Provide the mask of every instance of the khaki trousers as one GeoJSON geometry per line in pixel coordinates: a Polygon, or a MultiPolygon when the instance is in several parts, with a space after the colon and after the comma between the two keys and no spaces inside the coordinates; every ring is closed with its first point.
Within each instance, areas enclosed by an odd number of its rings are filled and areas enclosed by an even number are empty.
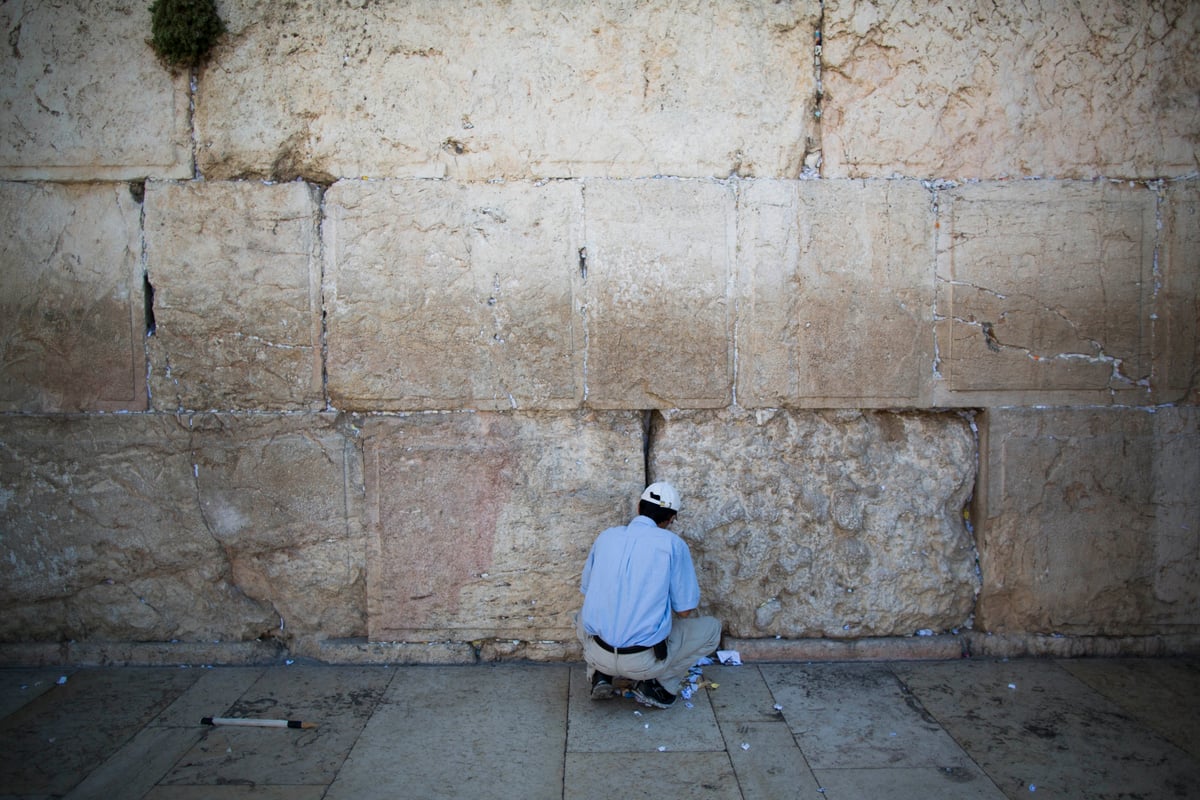
{"type": "Polygon", "coordinates": [[[712,654],[719,646],[721,635],[721,622],[713,617],[699,617],[675,618],[667,641],[668,657],[661,661],[656,660],[652,649],[628,655],[619,655],[603,649],[585,632],[577,613],[576,628],[583,647],[589,681],[596,670],[614,677],[622,677],[637,681],[655,679],[670,693],[678,694],[690,668],[702,657],[712,654]]]}

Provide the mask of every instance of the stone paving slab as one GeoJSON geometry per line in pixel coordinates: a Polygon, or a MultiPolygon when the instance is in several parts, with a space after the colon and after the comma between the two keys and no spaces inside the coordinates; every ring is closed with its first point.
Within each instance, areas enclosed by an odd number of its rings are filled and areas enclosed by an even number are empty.
{"type": "Polygon", "coordinates": [[[717,726],[707,694],[703,691],[695,693],[689,702],[679,698],[675,707],[662,714],[660,709],[645,708],[631,698],[617,697],[605,702],[590,702],[590,687],[583,665],[577,665],[571,672],[571,696],[567,752],[607,752],[622,753],[663,752],[724,752],[725,745],[717,726]]]}
{"type": "Polygon", "coordinates": [[[15,796],[62,796],[105,761],[119,746],[148,724],[156,715],[196,680],[196,673],[176,669],[153,668],[116,670],[83,670],[71,673],[64,684],[57,684],[0,721],[0,789],[15,796]]]}
{"type": "Polygon", "coordinates": [[[58,678],[71,672],[60,669],[6,669],[0,672],[0,720],[6,717],[55,686],[58,678]]]}
{"type": "Polygon", "coordinates": [[[704,677],[709,681],[717,684],[717,688],[708,692],[708,698],[718,718],[723,722],[730,721],[763,722],[783,720],[782,711],[765,680],[761,669],[732,666],[713,665],[704,667],[704,677]]]}
{"type": "Polygon", "coordinates": [[[169,785],[217,785],[232,784],[327,785],[334,779],[346,756],[373,713],[394,674],[389,669],[366,667],[336,668],[293,666],[267,670],[225,713],[215,712],[214,716],[300,720],[318,723],[316,729],[302,730],[216,726],[185,755],[161,783],[169,785]]]}
{"type": "Polygon", "coordinates": [[[202,739],[204,731],[194,722],[191,727],[158,728],[148,727],[141,730],[112,756],[91,773],[66,796],[67,800],[108,800],[121,797],[138,797],[155,789],[155,787],[180,759],[202,739]]]}
{"type": "Polygon", "coordinates": [[[1003,800],[1006,796],[977,766],[942,768],[897,768],[837,769],[817,771],[821,795],[829,800],[852,800],[875,797],[893,800],[1003,800]]]}
{"type": "Polygon", "coordinates": [[[1194,752],[1200,663],[1197,659],[957,660],[937,662],[799,662],[704,667],[705,680],[716,684],[670,710],[644,709],[625,697],[601,703],[589,700],[584,667],[580,663],[540,664],[369,666],[281,665],[271,667],[46,669],[0,669],[0,800],[140,798],[144,800],[414,798],[717,798],[721,800],[820,797],[832,800],[1067,797],[1191,797],[1200,781],[1200,760],[1194,752]],[[207,727],[198,720],[207,715],[303,718],[320,723],[317,730],[207,727]]]}
{"type": "Polygon", "coordinates": [[[587,753],[568,753],[563,800],[610,800],[617,797],[626,800],[661,800],[665,798],[681,798],[700,797],[713,800],[734,800],[742,796],[728,756],[722,752],[620,753],[591,752],[587,753]]]}
{"type": "Polygon", "coordinates": [[[108,800],[113,797],[136,796],[151,792],[184,755],[199,743],[208,729],[198,723],[203,717],[226,715],[235,702],[263,673],[263,668],[200,668],[194,683],[152,721],[150,725],[139,732],[67,795],[67,800],[108,800]]]}
{"type": "Polygon", "coordinates": [[[785,722],[730,722],[722,719],[720,725],[743,798],[747,800],[771,800],[798,794],[815,797],[821,788],[785,722]]]}
{"type": "Polygon", "coordinates": [[[886,664],[840,664],[764,666],[760,669],[778,702],[783,706],[783,714],[813,769],[958,768],[970,766],[970,758],[903,686],[886,664]]]}
{"type": "Polygon", "coordinates": [[[159,787],[145,796],[145,800],[239,800],[243,798],[253,798],[253,800],[321,800],[326,787],[322,785],[310,786],[257,786],[236,785],[232,786],[181,786],[159,787]]]}
{"type": "Polygon", "coordinates": [[[159,787],[149,794],[145,796],[145,800],[241,800],[241,798],[251,798],[255,800],[321,800],[325,790],[325,786],[174,786],[170,787],[159,787]]]}
{"type": "Polygon", "coordinates": [[[328,800],[377,797],[450,798],[469,796],[476,799],[521,797],[530,800],[561,798],[563,778],[563,745],[566,733],[568,675],[565,666],[498,666],[460,668],[398,667],[390,687],[327,794],[328,800]]]}
{"type": "Polygon", "coordinates": [[[1168,740],[1141,725],[1105,697],[1077,679],[1059,663],[1043,661],[970,661],[955,663],[897,665],[896,672],[929,712],[1008,796],[1027,796],[1028,786],[1055,797],[1072,798],[1116,797],[1191,797],[1200,783],[1200,764],[1168,740]]]}
{"type": "Polygon", "coordinates": [[[1077,660],[1060,662],[1067,671],[1116,704],[1125,712],[1187,752],[1195,759],[1200,760],[1200,661],[1159,661],[1139,659],[1122,659],[1110,661],[1077,660]]]}
{"type": "Polygon", "coordinates": [[[156,727],[195,727],[201,718],[217,716],[231,716],[230,711],[233,706],[264,674],[265,667],[223,667],[218,669],[202,668],[195,683],[159,715],[152,724],[156,727]]]}

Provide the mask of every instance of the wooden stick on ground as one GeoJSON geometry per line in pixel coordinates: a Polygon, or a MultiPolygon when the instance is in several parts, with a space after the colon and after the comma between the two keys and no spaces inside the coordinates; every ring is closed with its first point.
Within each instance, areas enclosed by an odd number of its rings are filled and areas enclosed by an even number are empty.
{"type": "Polygon", "coordinates": [[[212,725],[262,727],[281,727],[303,729],[313,729],[318,727],[317,723],[296,720],[276,719],[231,718],[213,717],[205,717],[200,720],[202,725],[212,725]]]}

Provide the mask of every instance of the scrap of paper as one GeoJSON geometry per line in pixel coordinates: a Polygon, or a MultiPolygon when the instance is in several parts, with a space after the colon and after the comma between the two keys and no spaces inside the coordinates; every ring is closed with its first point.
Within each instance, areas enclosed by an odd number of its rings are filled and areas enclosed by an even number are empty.
{"type": "Polygon", "coordinates": [[[742,663],[739,651],[733,650],[718,650],[717,654],[719,661],[722,665],[741,665],[742,663]]]}

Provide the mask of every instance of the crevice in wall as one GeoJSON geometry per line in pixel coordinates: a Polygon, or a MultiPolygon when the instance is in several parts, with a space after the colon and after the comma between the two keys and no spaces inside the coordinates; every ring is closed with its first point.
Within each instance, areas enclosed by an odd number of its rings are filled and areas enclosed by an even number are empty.
{"type": "Polygon", "coordinates": [[[587,276],[587,188],[586,184],[580,184],[580,193],[581,245],[578,252],[579,256],[579,293],[575,299],[580,317],[582,340],[581,372],[582,394],[581,401],[586,403],[589,393],[589,373],[590,335],[587,300],[585,288],[587,276]]]}
{"type": "MultiPolygon", "coordinates": [[[[983,511],[984,483],[986,478],[984,469],[986,438],[981,432],[976,421],[984,409],[961,409],[958,413],[967,423],[973,435],[975,446],[976,467],[974,481],[970,494],[965,498],[963,507],[960,511],[961,518],[971,542],[977,586],[967,617],[963,622],[962,629],[969,631],[974,629],[974,621],[983,587],[983,580],[979,555],[981,550],[978,538],[976,525],[983,511]]],[[[969,655],[969,642],[963,641],[964,656],[969,655]]]]}
{"type": "MultiPolygon", "coordinates": [[[[934,233],[930,240],[930,277],[935,287],[938,281],[938,252],[941,220],[940,193],[943,189],[952,188],[956,183],[944,181],[926,180],[921,183],[930,194],[930,212],[933,218],[934,233]]],[[[935,290],[932,302],[931,318],[934,323],[932,330],[932,348],[931,379],[936,382],[943,378],[940,371],[941,361],[937,323],[945,317],[939,314],[937,293],[935,290]]]]}
{"type": "Polygon", "coordinates": [[[644,485],[648,485],[653,482],[653,478],[650,467],[651,451],[654,433],[654,416],[656,412],[652,410],[643,410],[642,414],[643,436],[643,473],[644,485]]]}
{"type": "MultiPolygon", "coordinates": [[[[1146,183],[1155,196],[1155,240],[1152,252],[1151,271],[1152,285],[1150,301],[1150,311],[1147,334],[1151,342],[1159,341],[1160,331],[1159,322],[1165,309],[1159,306],[1165,296],[1163,289],[1163,276],[1161,261],[1164,233],[1166,228],[1164,216],[1167,198],[1165,181],[1161,180],[1146,183]]],[[[1159,368],[1156,360],[1152,360],[1146,386],[1151,384],[1162,385],[1162,376],[1158,374],[1159,368]]],[[[1195,370],[1188,383],[1194,386],[1196,378],[1195,370]]],[[[1184,399],[1191,392],[1185,392],[1184,399]]]]}
{"type": "Polygon", "coordinates": [[[822,67],[824,13],[824,5],[822,1],[814,35],[813,54],[814,83],[813,114],[813,134],[806,138],[801,177],[819,178],[822,164],[822,121],[824,92],[823,88],[822,67]]]}
{"type": "Polygon", "coordinates": [[[139,235],[139,265],[142,273],[143,291],[143,322],[144,326],[143,347],[144,390],[146,397],[146,410],[153,409],[151,381],[152,370],[151,351],[149,339],[156,334],[156,323],[154,313],[154,288],[149,275],[145,231],[145,201],[146,181],[129,181],[128,188],[131,196],[139,205],[138,231],[139,235]]]}
{"type": "Polygon", "coordinates": [[[156,332],[156,324],[154,310],[154,288],[147,271],[143,270],[143,288],[144,310],[145,333],[146,337],[154,336],[156,332]]]}
{"type": "Polygon", "coordinates": [[[323,184],[313,184],[317,202],[317,217],[315,226],[317,233],[317,248],[314,256],[319,261],[318,278],[318,298],[320,310],[320,325],[319,338],[322,399],[325,411],[333,411],[329,390],[328,375],[328,336],[327,299],[325,293],[325,265],[324,250],[326,238],[325,226],[326,218],[326,209],[325,200],[328,186],[323,184]]]}
{"type": "Polygon", "coordinates": [[[193,179],[198,180],[202,178],[199,170],[198,157],[198,141],[195,121],[196,99],[198,88],[198,67],[192,67],[188,75],[189,87],[188,126],[190,134],[190,144],[193,179]]]}

